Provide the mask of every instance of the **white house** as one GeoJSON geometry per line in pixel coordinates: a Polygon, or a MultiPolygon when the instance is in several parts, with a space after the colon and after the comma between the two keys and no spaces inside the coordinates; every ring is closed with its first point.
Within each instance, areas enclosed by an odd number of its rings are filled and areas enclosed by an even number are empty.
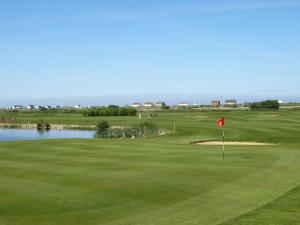
{"type": "Polygon", "coordinates": [[[39,106],[34,107],[37,109],[42,110],[48,108],[43,106],[37,105],[39,106]]]}
{"type": "Polygon", "coordinates": [[[137,108],[141,107],[141,103],[136,103],[138,102],[134,103],[133,102],[132,107],[137,108]]]}
{"type": "Polygon", "coordinates": [[[181,104],[180,102],[178,106],[181,107],[188,107],[190,105],[186,102],[181,102],[181,104]]]}
{"type": "Polygon", "coordinates": [[[154,107],[154,103],[152,102],[145,102],[144,105],[145,108],[150,108],[154,107]]]}

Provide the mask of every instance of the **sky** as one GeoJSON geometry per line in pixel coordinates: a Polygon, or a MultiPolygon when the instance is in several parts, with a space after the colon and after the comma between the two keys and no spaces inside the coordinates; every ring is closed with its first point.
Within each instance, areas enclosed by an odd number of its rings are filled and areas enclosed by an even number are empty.
{"type": "Polygon", "coordinates": [[[111,104],[129,104],[136,101],[161,100],[172,103],[183,101],[206,103],[215,98],[220,99],[235,98],[241,101],[251,101],[267,99],[280,99],[286,101],[300,101],[300,0],[294,0],[184,0],[153,0],[149,1],[133,0],[12,0],[8,1],[0,0],[0,105],[13,104],[111,104]]]}

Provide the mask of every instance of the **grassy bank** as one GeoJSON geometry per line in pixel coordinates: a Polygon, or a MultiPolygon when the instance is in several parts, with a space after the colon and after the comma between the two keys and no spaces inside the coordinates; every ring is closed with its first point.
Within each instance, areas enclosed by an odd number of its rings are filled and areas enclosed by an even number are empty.
{"type": "MultiPolygon", "coordinates": [[[[300,206],[299,190],[300,180],[300,110],[285,110],[276,112],[253,112],[249,111],[219,112],[161,113],[157,117],[149,119],[145,117],[141,120],[155,122],[161,128],[172,130],[176,123],[176,132],[160,137],[129,140],[64,140],[24,141],[0,143],[0,225],[58,225],[62,224],[75,225],[208,225],[262,224],[271,225],[299,224],[300,206]],[[226,157],[222,162],[220,147],[214,146],[190,145],[192,141],[221,139],[221,131],[216,126],[216,119],[222,115],[226,118],[226,139],[234,141],[250,141],[272,143],[276,145],[260,146],[227,146],[226,157]]],[[[28,121],[33,122],[42,119],[51,123],[94,125],[100,118],[88,118],[77,115],[11,115],[21,122],[28,121]]],[[[137,124],[142,121],[135,117],[106,117],[112,125],[124,126],[137,124]]]]}

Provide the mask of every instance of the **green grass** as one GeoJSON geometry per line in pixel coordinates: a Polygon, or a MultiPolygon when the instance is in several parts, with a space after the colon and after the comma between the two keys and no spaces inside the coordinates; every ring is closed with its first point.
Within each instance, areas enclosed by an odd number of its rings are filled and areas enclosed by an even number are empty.
{"type": "Polygon", "coordinates": [[[222,225],[229,225],[233,224],[240,225],[249,225],[266,224],[270,225],[287,224],[293,225],[294,224],[299,224],[300,218],[299,207],[300,209],[300,187],[298,186],[277,199],[255,210],[244,215],[242,215],[232,220],[222,223],[222,225]]]}
{"type": "MultiPolygon", "coordinates": [[[[279,225],[300,225],[300,110],[285,110],[276,112],[250,112],[246,111],[222,112],[162,113],[156,118],[149,120],[158,124],[162,128],[172,130],[174,121],[177,128],[175,133],[160,137],[129,140],[53,140],[6,142],[0,143],[0,225],[175,225],[279,225]],[[220,147],[212,146],[191,145],[190,142],[200,140],[212,140],[221,138],[221,131],[216,126],[215,122],[220,115],[226,116],[226,140],[267,142],[277,144],[266,146],[226,146],[226,159],[222,161],[220,147]]],[[[95,124],[100,118],[86,118],[76,114],[40,115],[4,115],[16,117],[21,121],[33,121],[43,119],[53,123],[76,124],[95,124]]],[[[141,121],[134,117],[107,117],[113,125],[132,125],[141,121]]]]}

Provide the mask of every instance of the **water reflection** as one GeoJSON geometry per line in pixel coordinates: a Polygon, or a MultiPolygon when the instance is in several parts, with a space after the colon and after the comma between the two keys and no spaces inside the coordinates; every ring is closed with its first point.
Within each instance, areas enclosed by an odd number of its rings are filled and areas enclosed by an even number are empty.
{"type": "Polygon", "coordinates": [[[0,141],[5,141],[26,140],[32,140],[47,139],[51,139],[72,138],[93,138],[95,132],[93,131],[79,130],[55,130],[43,129],[39,130],[31,129],[9,129],[5,128],[5,129],[0,128],[0,141]]]}
{"type": "Polygon", "coordinates": [[[37,129],[37,131],[39,135],[43,135],[45,132],[49,132],[51,130],[49,129],[37,129]]]}

